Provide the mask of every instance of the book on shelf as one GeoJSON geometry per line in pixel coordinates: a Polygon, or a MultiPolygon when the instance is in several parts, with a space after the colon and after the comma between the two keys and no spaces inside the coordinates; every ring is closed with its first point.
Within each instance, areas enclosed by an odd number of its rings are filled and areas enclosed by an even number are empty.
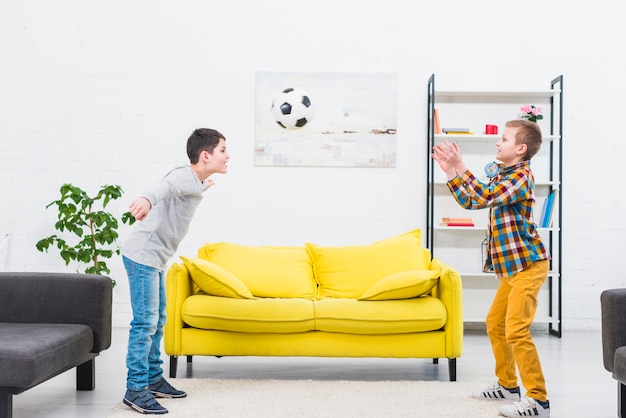
{"type": "Polygon", "coordinates": [[[439,112],[437,108],[434,108],[433,112],[434,118],[434,133],[437,134],[441,134],[442,132],[439,116],[439,112]]]}
{"type": "Polygon", "coordinates": [[[473,132],[458,132],[450,131],[445,133],[448,135],[472,135],[475,133],[473,132]]]}
{"type": "Polygon", "coordinates": [[[442,128],[442,132],[445,133],[470,133],[470,129],[468,128],[442,128]]]}
{"type": "Polygon", "coordinates": [[[558,197],[558,190],[554,190],[545,198],[543,206],[540,221],[538,226],[542,228],[549,228],[552,226],[554,210],[555,205],[556,197],[558,197]]]}
{"type": "Polygon", "coordinates": [[[542,228],[543,228],[545,215],[548,202],[548,198],[547,196],[543,203],[542,210],[539,218],[537,223],[536,221],[537,227],[542,228]]]}
{"type": "Polygon", "coordinates": [[[474,226],[473,219],[471,218],[458,218],[448,217],[444,217],[443,216],[441,225],[444,226],[463,226],[472,227],[474,226]]]}

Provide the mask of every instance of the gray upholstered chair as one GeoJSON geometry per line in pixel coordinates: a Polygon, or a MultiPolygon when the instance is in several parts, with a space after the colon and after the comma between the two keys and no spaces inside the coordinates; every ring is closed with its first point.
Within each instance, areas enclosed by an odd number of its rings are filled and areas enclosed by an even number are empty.
{"type": "Polygon", "coordinates": [[[0,418],[10,418],[12,414],[12,396],[23,392],[63,372],[76,367],[76,390],[93,390],[95,386],[95,358],[101,351],[110,347],[112,318],[112,282],[109,277],[96,275],[52,273],[5,273],[0,273],[0,418]]]}
{"type": "Polygon", "coordinates": [[[607,371],[611,372],[613,377],[617,380],[618,386],[618,416],[622,417],[626,417],[626,288],[621,289],[612,289],[603,291],[601,295],[602,342],[604,367],[607,371]]]}

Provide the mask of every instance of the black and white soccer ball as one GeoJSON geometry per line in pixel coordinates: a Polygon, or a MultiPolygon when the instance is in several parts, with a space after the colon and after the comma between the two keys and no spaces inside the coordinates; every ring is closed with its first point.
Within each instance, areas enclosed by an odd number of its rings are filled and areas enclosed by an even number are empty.
{"type": "Polygon", "coordinates": [[[285,129],[299,129],[307,125],[311,120],[314,114],[314,107],[308,94],[299,88],[290,88],[285,89],[274,97],[271,110],[275,121],[280,126],[285,129]]]}

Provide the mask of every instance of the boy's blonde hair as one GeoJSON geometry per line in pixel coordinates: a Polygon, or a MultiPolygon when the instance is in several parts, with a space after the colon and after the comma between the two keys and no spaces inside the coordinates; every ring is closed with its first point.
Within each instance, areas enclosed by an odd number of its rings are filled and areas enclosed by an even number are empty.
{"type": "Polygon", "coordinates": [[[527,148],[526,154],[524,156],[524,160],[530,160],[540,149],[542,141],[542,135],[541,130],[537,124],[537,123],[522,119],[506,121],[506,127],[514,128],[518,128],[515,138],[516,144],[526,144],[527,148]]]}

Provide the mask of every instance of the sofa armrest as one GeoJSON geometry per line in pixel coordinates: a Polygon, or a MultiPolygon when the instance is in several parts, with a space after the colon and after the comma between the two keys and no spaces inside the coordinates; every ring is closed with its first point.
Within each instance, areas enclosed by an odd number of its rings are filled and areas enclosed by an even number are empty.
{"type": "Polygon", "coordinates": [[[185,300],[192,295],[193,285],[189,272],[184,264],[174,263],[168,270],[166,276],[166,305],[167,321],[164,327],[164,349],[167,354],[173,356],[177,356],[182,353],[181,338],[181,334],[184,324],[182,317],[182,306],[185,300]]]}
{"type": "Polygon", "coordinates": [[[110,347],[111,343],[112,311],[112,280],[107,276],[71,273],[9,272],[0,272],[0,322],[11,323],[52,323],[83,324],[92,328],[94,335],[94,345],[92,352],[97,353],[110,347]]]}
{"type": "Polygon", "coordinates": [[[445,305],[447,312],[447,320],[444,328],[446,335],[448,352],[446,354],[448,358],[457,358],[461,356],[463,343],[463,318],[462,295],[462,280],[460,274],[450,266],[443,263],[435,257],[431,263],[431,269],[440,271],[440,276],[439,281],[433,291],[433,295],[441,300],[445,305]]]}
{"type": "Polygon", "coordinates": [[[607,371],[614,372],[614,354],[617,349],[622,346],[626,346],[626,288],[620,289],[612,289],[606,290],[601,293],[601,320],[602,340],[603,360],[604,366],[607,371]]]}

